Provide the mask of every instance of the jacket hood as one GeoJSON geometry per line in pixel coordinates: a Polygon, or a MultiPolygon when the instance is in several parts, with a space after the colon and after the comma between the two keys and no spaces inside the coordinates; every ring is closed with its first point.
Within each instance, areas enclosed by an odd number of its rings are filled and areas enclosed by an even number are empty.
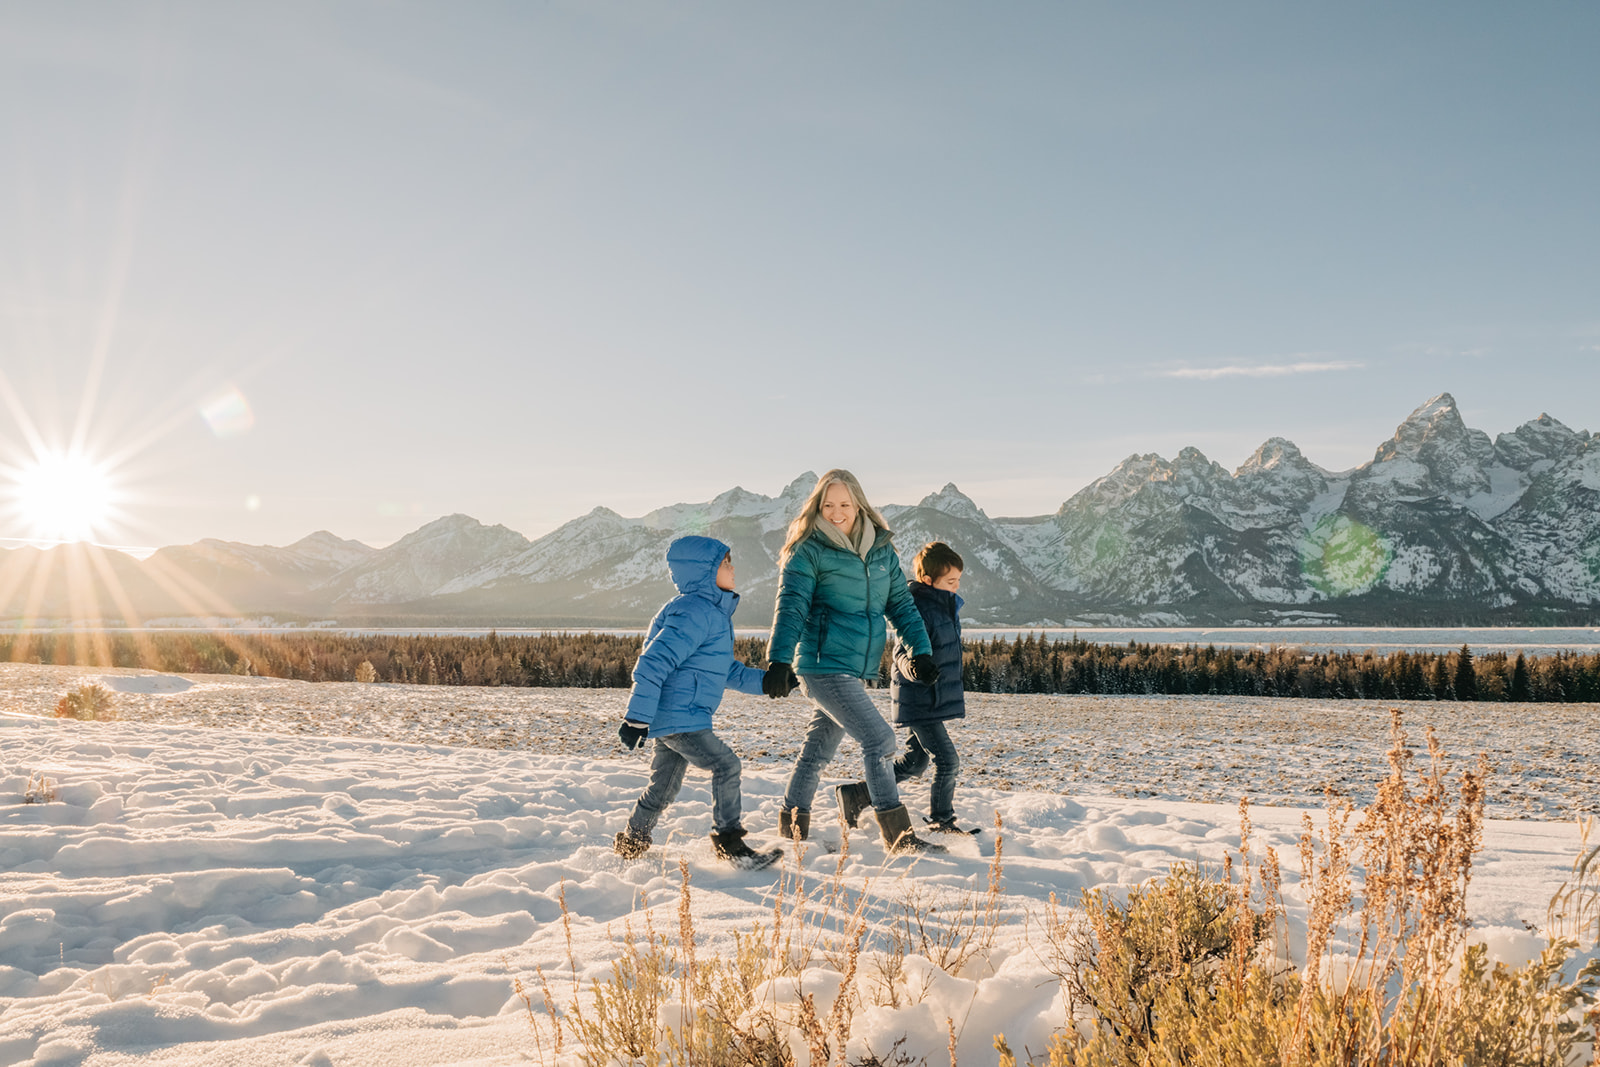
{"type": "Polygon", "coordinates": [[[674,586],[683,594],[704,593],[715,595],[724,592],[716,586],[716,575],[722,561],[730,552],[729,546],[719,540],[705,536],[691,535],[674,539],[668,546],[666,559],[674,586]]]}

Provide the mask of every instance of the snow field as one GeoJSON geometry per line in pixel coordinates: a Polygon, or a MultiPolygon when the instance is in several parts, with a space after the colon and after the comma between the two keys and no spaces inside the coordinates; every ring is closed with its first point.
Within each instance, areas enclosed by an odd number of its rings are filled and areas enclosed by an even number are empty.
{"type": "MultiPolygon", "coordinates": [[[[1434,725],[1447,751],[1464,763],[1484,751],[1493,767],[1486,812],[1500,818],[1566,819],[1600,810],[1600,705],[1356,701],[1204,696],[1080,696],[968,694],[968,717],[953,726],[965,783],[1005,789],[1234,804],[1243,795],[1256,804],[1322,807],[1327,787],[1368,803],[1388,746],[1389,708],[1400,706],[1419,749],[1428,723],[1434,725]]],[[[48,716],[68,688],[93,681],[117,690],[117,712],[125,720],[269,732],[384,739],[411,743],[544,752],[590,759],[622,758],[614,730],[626,711],[626,690],[493,688],[310,682],[227,676],[172,676],[143,671],[0,664],[0,708],[48,716]]],[[[751,767],[786,772],[797,756],[812,706],[798,694],[781,702],[729,691],[717,716],[717,728],[751,767]]],[[[860,752],[847,740],[835,765],[842,768],[860,752]]],[[[887,715],[888,691],[871,690],[875,703],[887,715]]]]}
{"type": "MultiPolygon", "coordinates": [[[[626,923],[676,933],[680,858],[688,863],[695,933],[701,954],[729,951],[733,933],[771,922],[779,885],[790,902],[799,875],[817,910],[836,874],[847,903],[866,891],[869,950],[883,947],[907,902],[937,923],[987,886],[995,834],[956,843],[951,856],[888,861],[870,828],[851,836],[844,859],[816,846],[778,872],[733,872],[709,851],[710,779],[694,773],[657,832],[658,848],[638,863],[622,863],[608,846],[645,781],[647,760],[269,732],[274,696],[310,702],[326,718],[344,693],[387,688],[197,678],[150,700],[184,701],[249,692],[257,704],[238,726],[193,729],[194,704],[170,726],[152,722],[78,723],[0,712],[0,1063],[57,1064],[501,1064],[552,1061],[550,1042],[537,1043],[515,982],[534,989],[542,969],[559,1004],[571,999],[572,983],[607,977],[626,923]],[[29,781],[49,777],[55,800],[23,804],[29,781]]],[[[891,1049],[945,1063],[946,1017],[957,1025],[960,1063],[993,1063],[992,1036],[1037,1051],[1066,1020],[1038,922],[1050,893],[1070,903],[1084,887],[1133,886],[1184,860],[1215,864],[1239,841],[1235,805],[993,788],[969,779],[957,796],[960,816],[987,825],[997,810],[1004,821],[1002,919],[993,947],[952,974],[911,955],[891,994],[870,950],[855,980],[863,1002],[848,1043],[852,1057],[891,1049]]],[[[1543,944],[1525,925],[1544,923],[1544,904],[1565,875],[1578,842],[1572,823],[1491,821],[1470,896],[1479,936],[1506,961],[1519,964],[1543,944]]],[[[1253,807],[1257,843],[1276,847],[1284,861],[1293,953],[1304,933],[1294,856],[1300,809],[1253,807]]],[[[770,840],[788,767],[755,762],[744,773],[746,822],[759,840],[770,840]]],[[[773,1004],[794,1006],[809,991],[824,1016],[843,976],[838,954],[816,953],[801,980],[772,983],[773,1004]]],[[[819,794],[820,835],[838,843],[830,796],[819,794]]],[[[500,700],[503,691],[455,692],[454,700],[500,700]]],[[[907,803],[926,807],[926,786],[912,786],[907,803]]],[[[837,929],[840,917],[814,912],[819,929],[837,929]]],[[[583,722],[584,711],[550,711],[583,722]]],[[[833,766],[849,774],[848,751],[833,766]]]]}

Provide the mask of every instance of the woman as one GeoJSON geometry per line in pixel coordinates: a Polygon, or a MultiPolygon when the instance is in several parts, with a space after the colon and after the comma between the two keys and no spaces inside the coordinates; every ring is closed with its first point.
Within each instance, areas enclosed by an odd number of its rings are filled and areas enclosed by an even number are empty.
{"type": "Polygon", "coordinates": [[[885,616],[912,652],[915,680],[931,684],[938,676],[924,624],[910,594],[884,519],[867,501],[857,479],[848,471],[835,469],[823,474],[790,527],[779,559],[780,579],[764,689],[770,696],[785,695],[797,681],[816,705],[802,750],[786,790],[779,831],[786,837],[807,838],[811,808],[821,772],[847,733],[862,746],[867,797],[859,797],[860,784],[839,787],[841,813],[851,826],[858,811],[870,801],[887,849],[892,852],[944,851],[914,836],[905,806],[900,802],[894,777],[895,735],[866,694],[862,679],[878,676],[885,639],[885,616]]]}

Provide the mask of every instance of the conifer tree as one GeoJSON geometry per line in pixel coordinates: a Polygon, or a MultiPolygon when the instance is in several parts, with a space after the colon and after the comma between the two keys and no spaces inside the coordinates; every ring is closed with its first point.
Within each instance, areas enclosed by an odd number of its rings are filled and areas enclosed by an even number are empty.
{"type": "Polygon", "coordinates": [[[1454,699],[1454,693],[1450,674],[1445,657],[1441,655],[1435,659],[1432,680],[1432,694],[1434,699],[1443,700],[1454,699]]]}
{"type": "Polygon", "coordinates": [[[1508,695],[1510,700],[1514,702],[1528,702],[1533,699],[1530,676],[1525,656],[1520,650],[1514,663],[1508,695]]]}
{"type": "Polygon", "coordinates": [[[1477,699],[1477,683],[1472,654],[1468,646],[1464,643],[1457,655],[1453,683],[1456,700],[1473,701],[1477,699]]]}

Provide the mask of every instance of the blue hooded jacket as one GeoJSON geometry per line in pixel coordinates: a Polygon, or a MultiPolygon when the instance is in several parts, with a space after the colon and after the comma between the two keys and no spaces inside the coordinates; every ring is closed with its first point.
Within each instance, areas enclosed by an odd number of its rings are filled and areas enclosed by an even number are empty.
{"type": "Polygon", "coordinates": [[[716,586],[716,573],[730,549],[724,542],[704,536],[684,536],[671,541],[665,557],[674,583],[680,592],[659,611],[651,623],[635,670],[626,719],[647,726],[651,737],[712,729],[712,717],[727,686],[759,696],[764,672],[748,667],[734,658],[732,617],[740,596],[716,586]]]}

